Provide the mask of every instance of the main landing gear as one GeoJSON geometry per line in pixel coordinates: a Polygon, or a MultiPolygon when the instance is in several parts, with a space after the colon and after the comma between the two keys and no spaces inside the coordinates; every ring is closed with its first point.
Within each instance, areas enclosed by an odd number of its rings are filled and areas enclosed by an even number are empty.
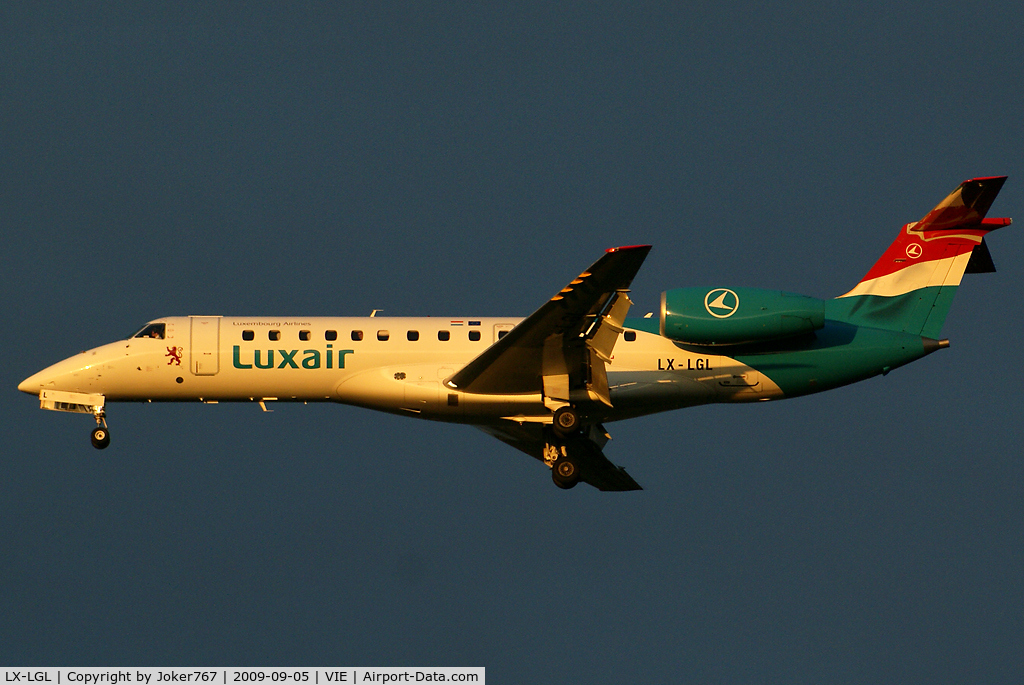
{"type": "Polygon", "coordinates": [[[102,450],[109,446],[110,440],[110,436],[105,419],[105,411],[101,408],[95,415],[97,426],[91,433],[91,441],[94,448],[102,450]]]}
{"type": "Polygon", "coordinates": [[[579,461],[570,451],[570,444],[550,436],[545,439],[544,452],[544,461],[552,468],[552,478],[556,486],[562,489],[571,489],[579,482],[581,473],[579,461]]]}
{"type": "Polygon", "coordinates": [[[542,461],[550,468],[553,482],[560,489],[571,489],[581,481],[602,491],[620,491],[641,490],[641,486],[620,467],[609,461],[602,451],[610,437],[600,422],[600,414],[596,412],[583,418],[575,407],[565,406],[555,411],[551,425],[542,425],[542,461]]]}
{"type": "Polygon", "coordinates": [[[558,409],[554,414],[551,428],[545,428],[544,461],[552,470],[552,477],[555,485],[562,489],[572,489],[581,479],[581,466],[578,456],[577,446],[581,425],[580,414],[574,407],[566,406],[558,409]]]}
{"type": "Polygon", "coordinates": [[[571,406],[565,406],[560,408],[554,413],[552,426],[556,434],[561,437],[567,437],[574,434],[580,430],[580,416],[578,410],[571,406]]]}
{"type": "Polygon", "coordinates": [[[580,468],[578,462],[573,456],[566,454],[558,457],[552,465],[552,476],[554,484],[562,489],[570,489],[576,486],[580,479],[580,468]]]}

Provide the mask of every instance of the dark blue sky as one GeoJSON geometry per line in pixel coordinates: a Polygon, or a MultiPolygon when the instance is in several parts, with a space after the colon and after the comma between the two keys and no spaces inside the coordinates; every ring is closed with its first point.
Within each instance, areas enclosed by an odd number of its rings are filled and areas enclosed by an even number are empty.
{"type": "Polygon", "coordinates": [[[0,4],[0,199],[4,440],[0,469],[0,662],[6,665],[484,665],[492,682],[1021,682],[1024,677],[1024,479],[1019,433],[1024,417],[1015,366],[1023,333],[1024,241],[1013,226],[988,240],[999,273],[966,278],[944,330],[953,347],[881,378],[818,396],[767,405],[702,407],[613,425],[607,453],[647,489],[625,494],[556,490],[542,465],[472,428],[419,422],[341,406],[147,405],[111,406],[112,446],[101,454],[88,446],[89,418],[41,411],[16,383],[53,361],[126,335],[152,317],[191,314],[260,315],[527,315],[611,245],[649,243],[656,246],[634,283],[635,314],[656,309],[660,291],[684,285],[773,287],[826,298],[847,291],[908,222],[918,219],[966,177],[1010,175],[990,215],[1024,217],[1020,3],[900,3],[833,9],[812,3],[774,9],[753,4],[632,3],[553,6],[549,3],[341,4],[0,4]]]}

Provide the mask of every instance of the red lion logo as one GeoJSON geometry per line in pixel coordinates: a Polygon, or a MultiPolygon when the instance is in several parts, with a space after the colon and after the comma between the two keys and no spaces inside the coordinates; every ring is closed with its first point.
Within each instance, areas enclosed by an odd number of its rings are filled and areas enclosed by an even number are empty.
{"type": "Polygon", "coordinates": [[[181,365],[181,356],[184,349],[180,347],[171,346],[166,348],[168,352],[165,356],[171,358],[167,365],[171,365],[175,364],[179,366],[181,365]]]}

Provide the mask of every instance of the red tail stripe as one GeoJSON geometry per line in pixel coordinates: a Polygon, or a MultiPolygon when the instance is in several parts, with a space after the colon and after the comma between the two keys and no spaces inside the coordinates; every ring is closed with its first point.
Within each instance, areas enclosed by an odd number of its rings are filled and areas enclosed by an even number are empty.
{"type": "Polygon", "coordinates": [[[895,273],[903,269],[920,263],[952,257],[978,245],[981,238],[992,229],[957,229],[954,235],[938,231],[928,231],[916,233],[905,226],[896,239],[861,281],[866,281],[895,273]]]}

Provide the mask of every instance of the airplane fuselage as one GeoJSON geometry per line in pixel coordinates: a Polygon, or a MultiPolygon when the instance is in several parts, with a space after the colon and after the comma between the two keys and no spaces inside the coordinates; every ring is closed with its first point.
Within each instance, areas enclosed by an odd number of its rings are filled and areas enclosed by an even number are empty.
{"type": "MultiPolygon", "coordinates": [[[[33,394],[46,389],[103,396],[108,401],[263,401],[336,402],[436,420],[476,424],[502,418],[533,419],[552,416],[540,393],[494,395],[463,392],[443,382],[520,322],[520,318],[258,317],[166,317],[148,324],[164,326],[158,338],[138,336],[85,351],[31,376],[18,387],[33,394]]],[[[706,403],[763,401],[823,390],[881,373],[911,360],[897,349],[898,333],[857,328],[835,322],[806,341],[786,341],[786,348],[744,356],[723,348],[685,346],[657,334],[657,319],[627,319],[625,333],[617,344],[608,371],[612,407],[600,407],[600,419],[610,421],[706,403]],[[849,355],[854,350],[868,351],[860,362],[849,355]],[[872,336],[880,338],[873,346],[863,344],[872,336]],[[782,386],[772,377],[782,374],[782,386]]],[[[926,353],[918,336],[906,336],[906,343],[918,343],[910,355],[914,359],[926,353]]]]}

